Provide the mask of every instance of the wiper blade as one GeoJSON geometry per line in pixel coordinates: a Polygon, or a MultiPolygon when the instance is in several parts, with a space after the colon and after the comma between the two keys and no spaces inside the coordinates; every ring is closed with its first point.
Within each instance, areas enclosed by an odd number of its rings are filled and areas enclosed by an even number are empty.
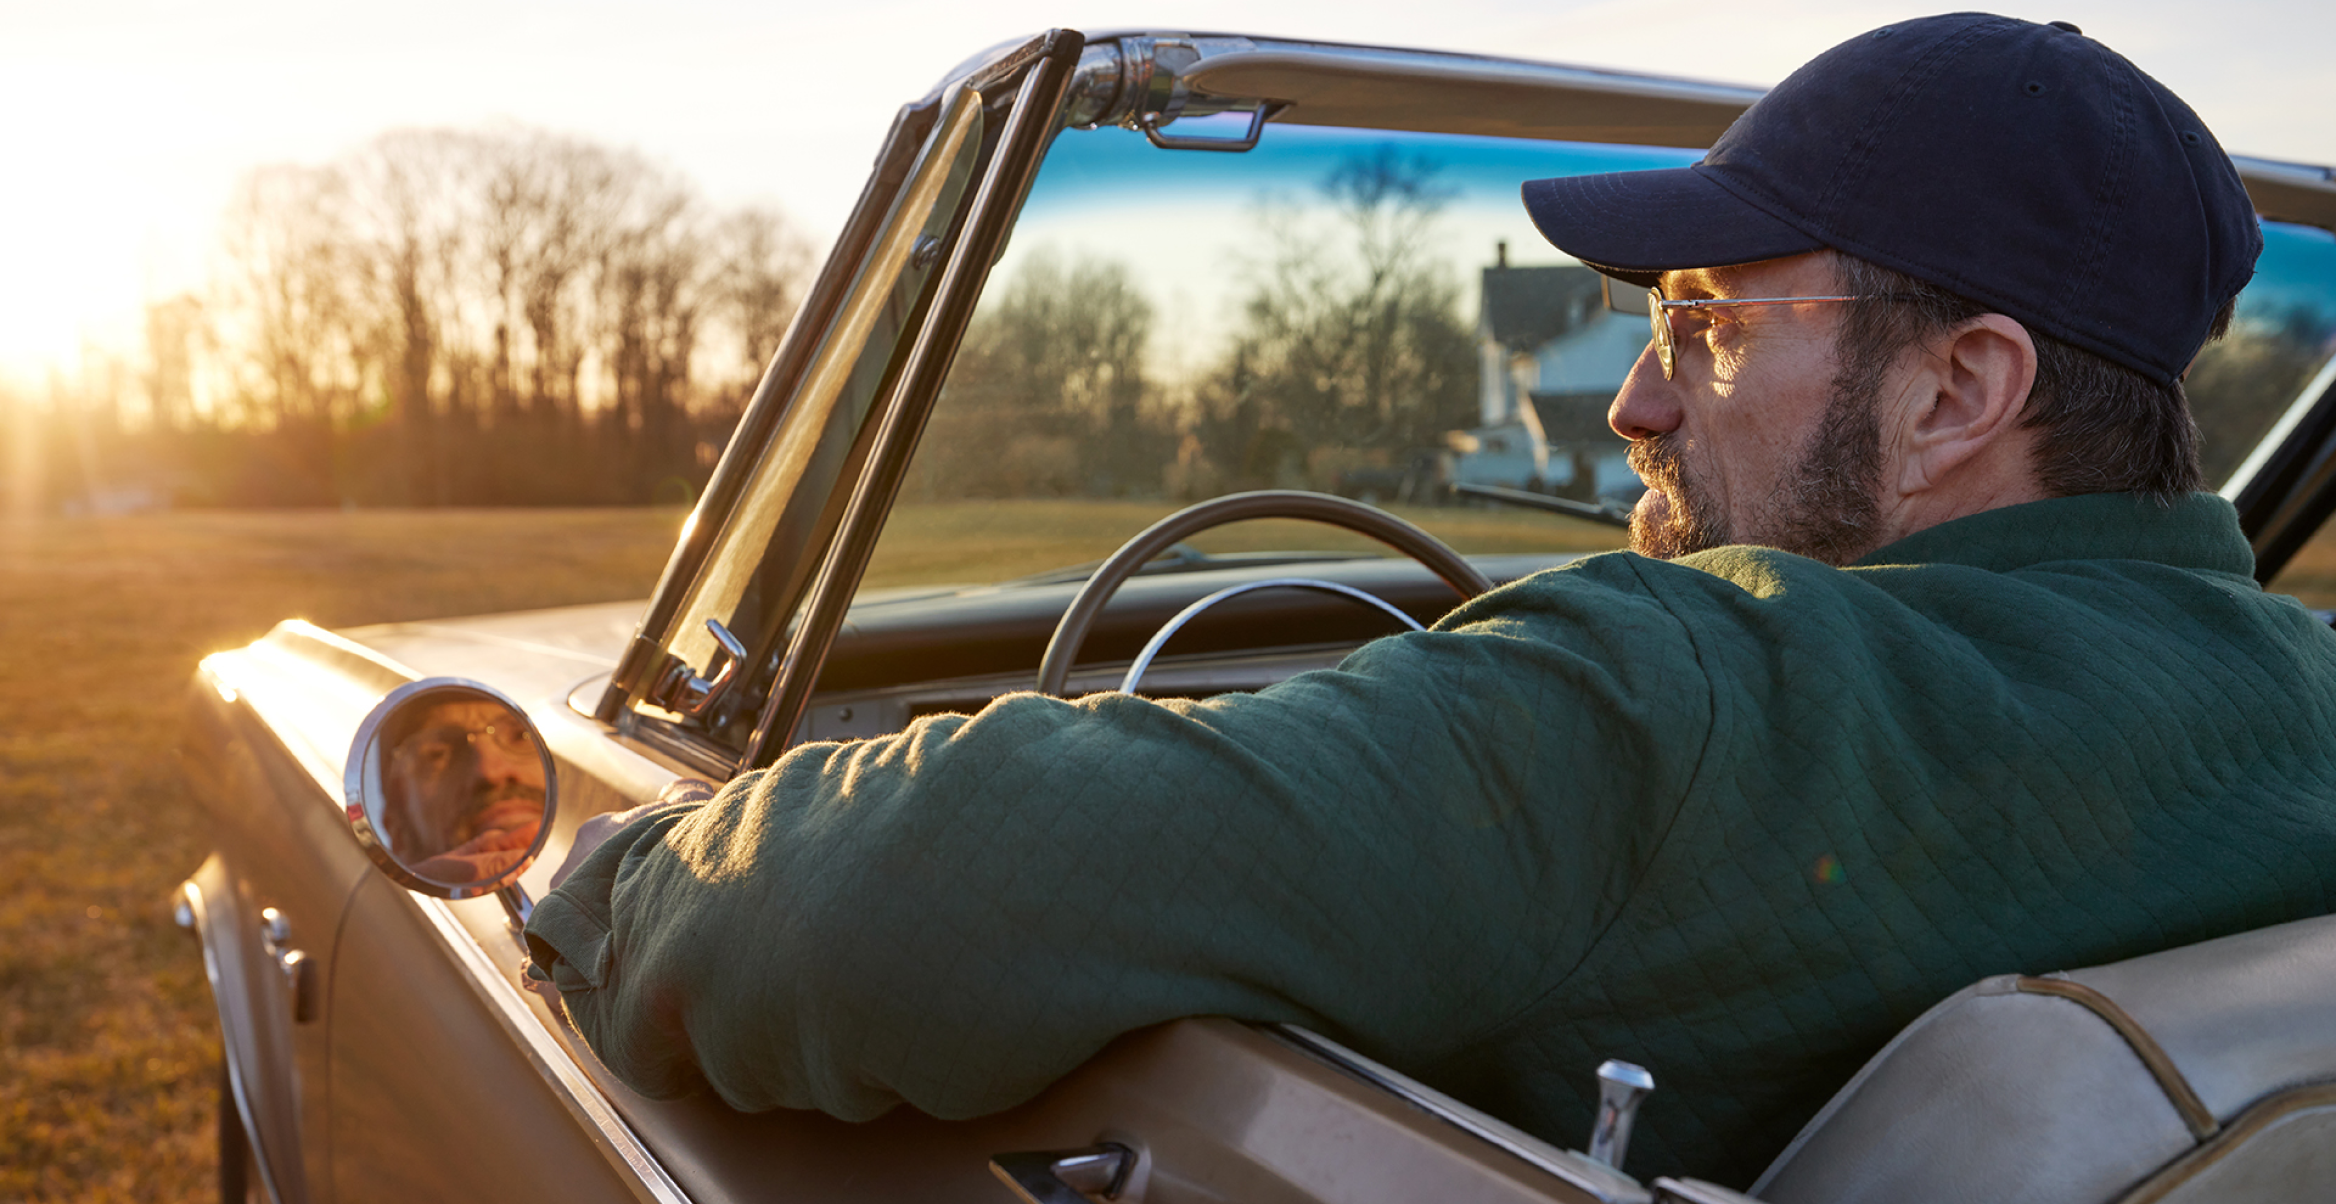
{"type": "Polygon", "coordinates": [[[1451,487],[1456,492],[1493,501],[1561,514],[1607,525],[1628,528],[1630,524],[1629,512],[1612,503],[1596,504],[1505,487],[1471,483],[1454,483],[1451,487]]]}

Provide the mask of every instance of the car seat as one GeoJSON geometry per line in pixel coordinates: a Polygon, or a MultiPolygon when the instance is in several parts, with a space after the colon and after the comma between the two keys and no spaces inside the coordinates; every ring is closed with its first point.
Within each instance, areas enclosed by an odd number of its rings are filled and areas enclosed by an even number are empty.
{"type": "Polygon", "coordinates": [[[1943,1204],[1954,1201],[2156,1204],[2336,1197],[2336,916],[2290,923],[2104,966],[2040,977],[2004,975],[1977,982],[1927,1011],[1873,1058],[1800,1133],[1751,1189],[1765,1204],[1943,1204]]]}

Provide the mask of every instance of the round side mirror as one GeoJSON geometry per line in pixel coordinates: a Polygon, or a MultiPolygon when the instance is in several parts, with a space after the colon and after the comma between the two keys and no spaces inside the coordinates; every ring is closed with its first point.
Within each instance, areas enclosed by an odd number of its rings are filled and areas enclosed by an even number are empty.
{"type": "Polygon", "coordinates": [[[540,853],[550,833],[555,801],[554,764],[543,739],[514,702],[489,686],[443,676],[411,682],[389,693],[360,725],[345,765],[347,816],[366,853],[395,880],[412,889],[443,898],[466,898],[511,887],[540,853]]]}

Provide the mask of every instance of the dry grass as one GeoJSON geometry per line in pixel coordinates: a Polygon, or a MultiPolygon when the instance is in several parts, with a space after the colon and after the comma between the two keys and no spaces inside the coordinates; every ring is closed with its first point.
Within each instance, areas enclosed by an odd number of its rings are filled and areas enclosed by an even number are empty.
{"type": "Polygon", "coordinates": [[[169,920],[168,894],[205,856],[204,817],[178,790],[173,756],[182,685],[203,653],[249,641],[288,615],[335,626],[646,596],[674,539],[676,510],[204,515],[0,524],[0,883],[0,1200],[206,1200],[215,1198],[213,1129],[219,1046],[197,948],[169,920]]]}
{"type": "MultiPolygon", "coordinates": [[[[863,583],[869,587],[995,581],[1103,559],[1126,540],[1177,508],[1166,502],[1070,500],[902,504],[895,508],[863,583]]],[[[1465,553],[1597,551],[1621,546],[1624,533],[1616,528],[1519,508],[1389,508],[1465,553]]],[[[1310,522],[1263,520],[1206,531],[1188,542],[1211,553],[1304,548],[1390,554],[1367,538],[1310,522]]]]}
{"type": "Polygon", "coordinates": [[[2315,609],[2336,609],[2336,525],[2324,529],[2296,553],[2270,588],[2278,592],[2293,594],[2315,609]]]}

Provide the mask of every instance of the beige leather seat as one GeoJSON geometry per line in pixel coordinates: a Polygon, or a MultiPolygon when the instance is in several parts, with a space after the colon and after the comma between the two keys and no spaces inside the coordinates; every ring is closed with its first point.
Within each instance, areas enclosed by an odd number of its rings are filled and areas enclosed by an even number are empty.
{"type": "Polygon", "coordinates": [[[2287,924],[2110,965],[2036,978],[2009,975],[1983,980],[1929,1010],[1879,1053],[1809,1124],[1751,1190],[1766,1204],[1927,1204],[1952,1201],[2081,1204],[2336,1199],[2336,916],[2287,924]]]}

